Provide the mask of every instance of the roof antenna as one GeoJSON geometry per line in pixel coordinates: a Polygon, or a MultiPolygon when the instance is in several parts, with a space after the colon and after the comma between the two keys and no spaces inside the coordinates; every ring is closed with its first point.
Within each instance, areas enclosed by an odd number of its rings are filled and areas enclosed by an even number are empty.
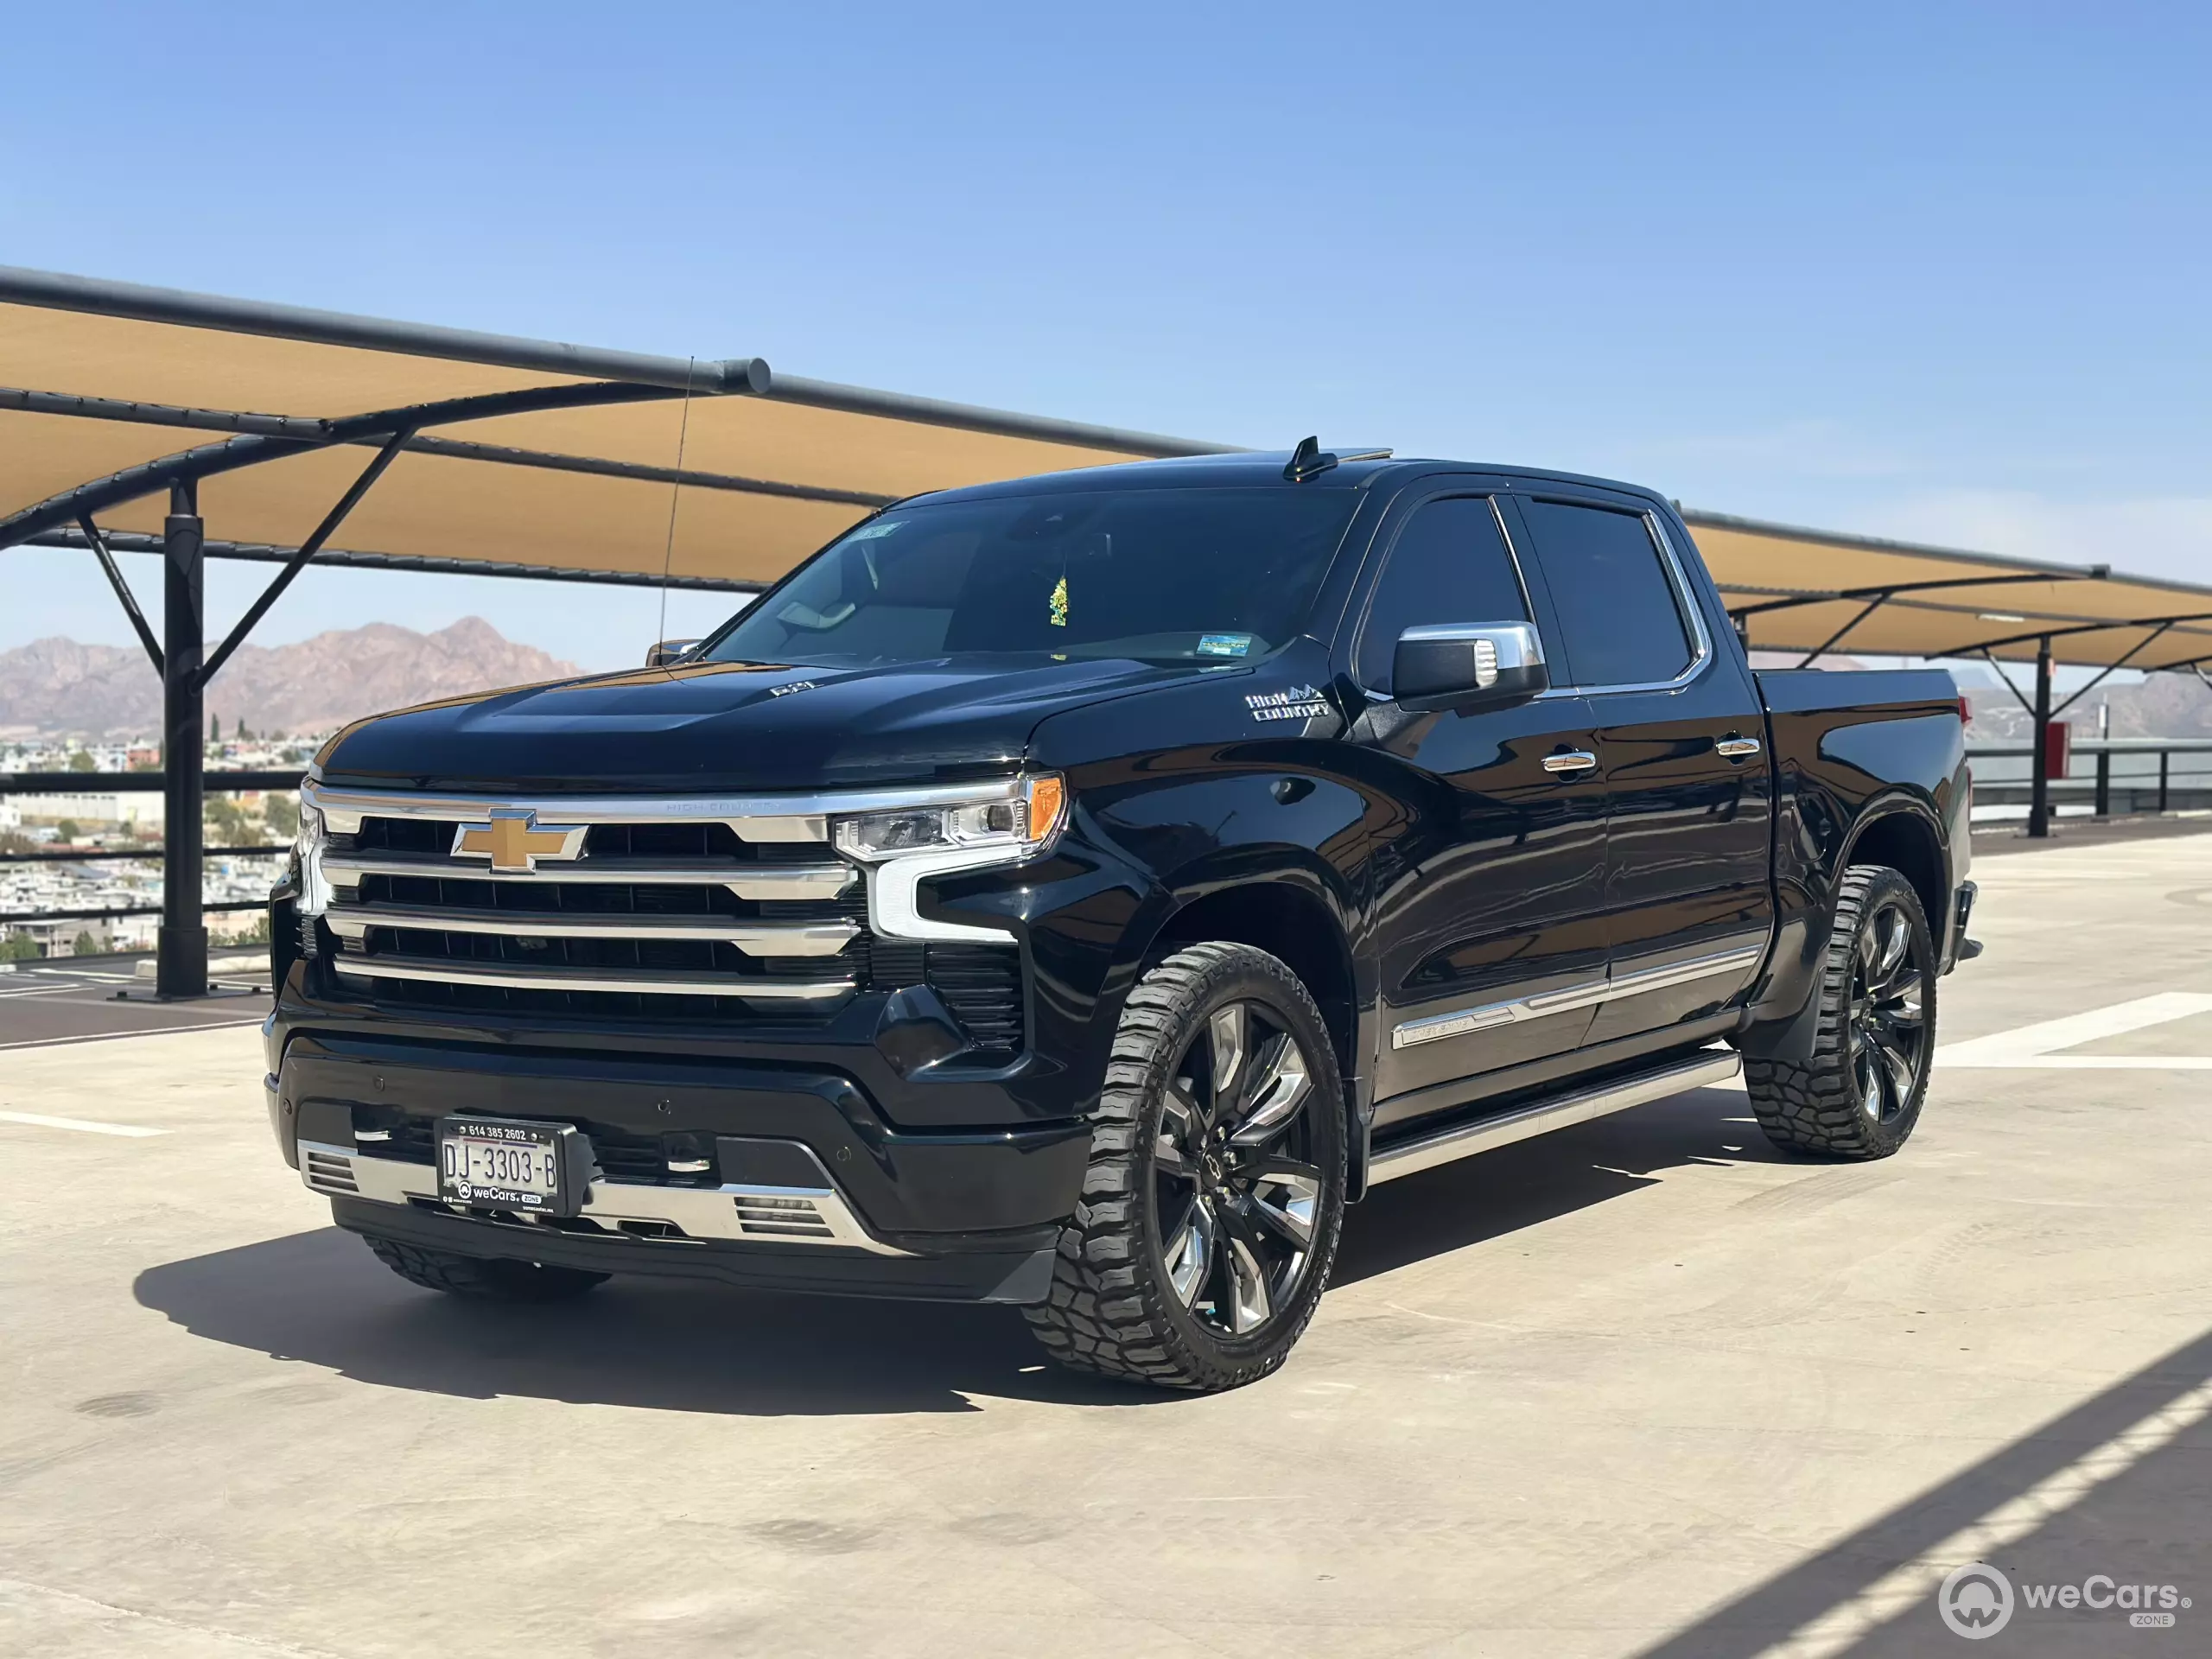
{"type": "Polygon", "coordinates": [[[1291,460],[1284,469],[1283,475],[1287,481],[1303,483],[1337,466],[1339,461],[1337,454],[1320,450],[1317,435],[1303,438],[1296,447],[1291,460]]]}

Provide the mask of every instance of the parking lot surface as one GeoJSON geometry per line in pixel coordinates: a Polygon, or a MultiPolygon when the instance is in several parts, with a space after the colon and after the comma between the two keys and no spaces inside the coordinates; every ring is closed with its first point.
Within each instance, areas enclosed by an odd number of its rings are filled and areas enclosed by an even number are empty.
{"type": "Polygon", "coordinates": [[[2085,1654],[2212,1652],[2212,835],[2066,846],[1981,862],[1983,955],[1942,986],[1942,1057],[1920,1133],[1897,1159],[1857,1167],[1791,1162],[1764,1147],[1737,1090],[1707,1090],[1395,1183],[1353,1211],[1334,1288],[1283,1373],[1214,1399],[1150,1395],[1050,1370],[1014,1311],[829,1301],[620,1280],[573,1306],[473,1308],[389,1275],[279,1161],[262,1116],[257,1033],[239,1025],[9,1048],[0,1054],[0,1651],[42,1656],[687,1656],[2085,1654]],[[2024,1588],[2007,1628],[1978,1646],[1944,1629],[1932,1592],[1950,1567],[1980,1558],[2024,1588]],[[2027,1589],[2102,1575],[2190,1595],[2172,1630],[2134,1630],[2121,1610],[2034,1606],[2027,1589]]]}

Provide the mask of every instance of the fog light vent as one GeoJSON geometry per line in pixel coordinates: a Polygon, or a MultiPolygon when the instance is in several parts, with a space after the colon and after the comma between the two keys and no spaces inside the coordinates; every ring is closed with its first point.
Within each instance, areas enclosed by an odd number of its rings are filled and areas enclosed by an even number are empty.
{"type": "Polygon", "coordinates": [[[351,1158],[339,1154],[310,1148],[304,1153],[304,1170],[307,1184],[318,1190],[348,1195],[358,1195],[359,1188],[353,1174],[351,1158]]]}

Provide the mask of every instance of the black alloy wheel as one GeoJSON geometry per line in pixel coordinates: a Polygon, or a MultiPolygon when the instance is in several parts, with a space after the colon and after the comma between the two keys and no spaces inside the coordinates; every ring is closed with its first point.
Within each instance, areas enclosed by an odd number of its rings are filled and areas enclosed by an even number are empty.
{"type": "Polygon", "coordinates": [[[1931,976],[1914,920],[1892,895],[1872,909],[1862,921],[1853,951],[1849,1007],[1853,1070],[1859,1109],[1872,1124],[1891,1125],[1919,1098],[1928,1030],[1923,989],[1931,976]]]}
{"type": "Polygon", "coordinates": [[[1180,1304],[1217,1334],[1251,1336],[1294,1301],[1302,1277],[1308,1271],[1325,1177],[1312,1156],[1313,1065],[1294,1033],[1262,1003],[1236,1000],[1213,1010],[1171,1069],[1154,1151],[1154,1237],[1170,1286],[1180,1304]]]}
{"type": "Polygon", "coordinates": [[[1348,1142],[1344,1090],[1332,1039],[1309,991],[1284,962],[1250,945],[1212,941],[1181,948],[1145,974],[1124,1003],[1093,1124],[1090,1157],[1077,1211],[1064,1225],[1048,1300],[1026,1311],[1033,1332],[1058,1361],[1071,1367],[1166,1387],[1214,1392],[1264,1377],[1281,1364],[1314,1313],[1333,1262],[1342,1224],[1348,1142]]]}
{"type": "Polygon", "coordinates": [[[1937,951],[1919,895],[1894,868],[1852,865],[1840,882],[1818,988],[1808,1052],[1745,1056],[1744,1074],[1749,1102],[1764,1132],[1778,1147],[1818,1158],[1853,1160],[1886,1157],[1902,1147],[1916,1125],[1928,1090],[1936,1027],[1937,951]]]}

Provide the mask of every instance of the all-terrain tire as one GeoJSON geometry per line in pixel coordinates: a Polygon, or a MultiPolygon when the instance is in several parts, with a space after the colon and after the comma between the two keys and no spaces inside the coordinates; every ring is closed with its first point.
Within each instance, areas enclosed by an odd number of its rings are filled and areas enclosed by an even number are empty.
{"type": "Polygon", "coordinates": [[[1121,1015],[1094,1123],[1090,1156],[1076,1214],[1063,1227],[1049,1300],[1024,1310],[1035,1335],[1058,1362],[1071,1368],[1170,1389],[1214,1392],[1249,1383],[1279,1369],[1309,1323],[1333,1265],[1343,1217],[1347,1143],[1344,1090],[1328,1029],[1308,989],[1284,962],[1252,946],[1206,942],[1178,950],[1146,974],[1131,993],[1121,1015]],[[1286,1304],[1248,1336],[1230,1336],[1208,1326],[1173,1294],[1157,1229],[1155,1158],[1171,1066],[1205,1028],[1211,1013],[1239,1001],[1260,1006],[1295,1038],[1311,1065],[1306,1154],[1321,1174],[1304,1276],[1286,1304]]]}
{"type": "Polygon", "coordinates": [[[1747,1094],[1757,1121],[1770,1141],[1783,1150],[1834,1162],[1870,1160],[1891,1156],[1903,1146],[1916,1125],[1927,1090],[1936,1027],[1936,956],[1928,922],[1916,892],[1900,873],[1888,866],[1851,865],[1840,881],[1819,987],[1817,1022],[1810,1056],[1802,1061],[1747,1057],[1744,1066],[1747,1094]],[[1853,1027],[1853,973],[1866,931],[1881,912],[1900,910],[1911,931],[1911,958],[1919,964],[1920,1032],[1918,1061],[1910,1090],[1901,1090],[1894,1114],[1873,1115],[1866,1109],[1853,1059],[1858,1051],[1853,1027]]]}
{"type": "Polygon", "coordinates": [[[572,1299],[591,1290],[611,1275],[572,1268],[540,1265],[520,1260],[472,1257],[371,1236],[363,1239],[373,1254],[397,1274],[419,1287],[466,1298],[543,1304],[572,1299]]]}

